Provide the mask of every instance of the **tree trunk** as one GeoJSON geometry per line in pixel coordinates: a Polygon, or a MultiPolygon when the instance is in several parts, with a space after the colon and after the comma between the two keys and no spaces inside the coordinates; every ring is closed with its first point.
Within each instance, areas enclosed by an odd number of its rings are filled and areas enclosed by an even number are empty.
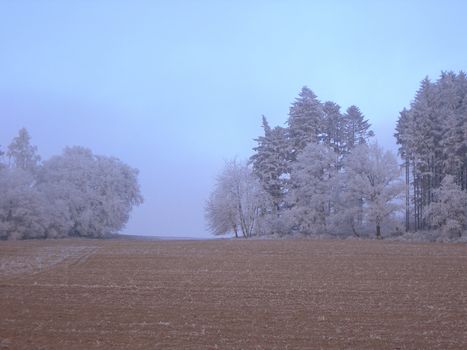
{"type": "Polygon", "coordinates": [[[405,166],[406,174],[406,180],[405,178],[406,184],[406,201],[405,206],[406,204],[406,223],[405,228],[407,233],[410,229],[410,187],[409,166],[410,166],[408,157],[406,157],[406,162],[405,166]]]}
{"type": "Polygon", "coordinates": [[[376,227],[376,238],[378,239],[382,239],[381,234],[381,228],[379,224],[377,224],[376,227]]]}
{"type": "Polygon", "coordinates": [[[360,238],[360,236],[355,229],[355,226],[353,220],[352,221],[351,226],[353,233],[356,237],[360,238]]]}
{"type": "Polygon", "coordinates": [[[419,210],[419,176],[415,165],[415,161],[414,161],[412,173],[413,175],[413,193],[414,215],[414,231],[416,231],[420,229],[419,210]]]}

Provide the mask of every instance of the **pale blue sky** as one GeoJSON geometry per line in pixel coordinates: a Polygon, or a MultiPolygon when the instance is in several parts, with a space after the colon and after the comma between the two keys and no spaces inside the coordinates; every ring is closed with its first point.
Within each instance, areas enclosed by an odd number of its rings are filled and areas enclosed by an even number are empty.
{"type": "Polygon", "coordinates": [[[395,149],[393,134],[398,113],[412,99],[420,81],[427,75],[435,79],[442,70],[467,70],[467,1],[139,1],[36,1],[0,0],[0,145],[8,144],[21,126],[27,127],[44,158],[59,153],[65,145],[89,146],[95,153],[116,156],[139,170],[145,203],[134,212],[125,232],[137,234],[203,236],[207,235],[202,206],[224,161],[232,157],[248,158],[254,145],[253,139],[261,134],[261,114],[265,114],[272,125],[282,125],[286,119],[289,106],[303,85],[308,85],[322,101],[333,100],[345,108],[355,103],[369,119],[380,143],[385,147],[395,149]]]}

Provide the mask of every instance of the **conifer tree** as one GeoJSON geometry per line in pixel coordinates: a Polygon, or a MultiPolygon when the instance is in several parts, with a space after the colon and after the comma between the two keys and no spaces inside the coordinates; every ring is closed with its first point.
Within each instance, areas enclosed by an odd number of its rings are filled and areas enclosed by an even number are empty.
{"type": "Polygon", "coordinates": [[[460,190],[466,191],[467,175],[467,154],[465,126],[467,122],[467,81],[464,73],[442,72],[440,78],[435,82],[431,82],[427,76],[422,82],[409,109],[401,112],[396,129],[395,135],[400,146],[399,153],[404,160],[406,168],[406,181],[411,182],[412,192],[407,206],[406,213],[410,211],[413,218],[415,229],[429,229],[433,225],[432,210],[428,210],[436,196],[436,191],[440,188],[442,179],[449,175],[453,176],[454,180],[459,186],[460,190]]]}
{"type": "Polygon", "coordinates": [[[27,171],[32,171],[36,169],[40,161],[40,157],[37,153],[37,146],[31,145],[30,141],[31,139],[28,132],[25,128],[21,128],[19,132],[18,136],[14,138],[10,145],[8,147],[7,155],[9,159],[10,165],[12,167],[21,169],[27,171]]]}
{"type": "Polygon", "coordinates": [[[345,127],[344,131],[345,145],[348,152],[357,145],[362,144],[366,144],[370,137],[374,136],[374,133],[370,129],[371,126],[367,119],[364,118],[364,116],[358,107],[352,104],[346,111],[344,118],[345,127]]]}
{"type": "Polygon", "coordinates": [[[263,188],[270,196],[274,206],[271,210],[275,211],[280,209],[282,205],[283,197],[285,190],[287,174],[289,173],[287,158],[287,142],[285,129],[281,127],[276,127],[271,129],[265,116],[262,117],[262,124],[265,136],[261,136],[256,139],[257,145],[254,149],[255,153],[250,158],[250,162],[252,166],[253,173],[258,177],[263,188]]]}
{"type": "Polygon", "coordinates": [[[288,122],[287,120],[288,127],[289,147],[290,145],[289,156],[292,161],[296,159],[299,152],[305,148],[307,144],[319,142],[321,136],[324,113],[322,104],[310,88],[304,86],[290,108],[288,122]]]}
{"type": "Polygon", "coordinates": [[[341,114],[339,105],[331,101],[326,101],[323,106],[323,110],[324,114],[322,126],[322,142],[333,149],[335,153],[341,156],[344,150],[344,126],[345,126],[342,114],[341,114]]]}

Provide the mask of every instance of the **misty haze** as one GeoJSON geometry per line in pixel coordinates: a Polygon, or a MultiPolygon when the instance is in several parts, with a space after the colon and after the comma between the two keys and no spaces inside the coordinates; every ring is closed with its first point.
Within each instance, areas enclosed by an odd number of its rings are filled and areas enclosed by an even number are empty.
{"type": "Polygon", "coordinates": [[[393,349],[467,349],[467,133],[467,41],[466,6],[462,1],[430,2],[379,1],[253,2],[192,1],[150,2],[32,2],[0,2],[0,234],[0,349],[393,349]]]}

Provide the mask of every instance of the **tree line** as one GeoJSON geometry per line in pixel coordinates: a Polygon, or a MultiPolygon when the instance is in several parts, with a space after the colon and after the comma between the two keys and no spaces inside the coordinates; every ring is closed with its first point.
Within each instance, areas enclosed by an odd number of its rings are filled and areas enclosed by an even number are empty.
{"type": "Polygon", "coordinates": [[[24,127],[4,151],[0,151],[0,194],[0,239],[53,238],[73,236],[84,237],[105,237],[122,229],[128,220],[131,209],[143,201],[138,182],[138,170],[132,168],[116,158],[92,154],[91,150],[77,146],[64,148],[64,152],[42,162],[36,146],[32,145],[30,135],[24,127]]]}
{"type": "Polygon", "coordinates": [[[405,225],[407,230],[427,230],[436,229],[441,227],[445,234],[461,234],[466,223],[465,212],[465,198],[467,191],[467,78],[466,73],[443,72],[437,81],[433,82],[427,77],[421,82],[420,87],[408,109],[404,108],[400,113],[395,134],[405,171],[406,195],[406,206],[405,225]],[[449,217],[445,219],[446,214],[439,216],[444,211],[449,211],[449,217]]]}
{"type": "Polygon", "coordinates": [[[255,235],[276,234],[285,235],[302,234],[307,235],[328,234],[342,236],[374,236],[380,239],[383,235],[402,234],[403,230],[436,230],[448,237],[460,237],[466,228],[467,188],[467,145],[467,84],[464,72],[457,74],[444,72],[436,83],[424,79],[410,108],[402,111],[396,127],[396,137],[402,162],[392,153],[383,149],[373,140],[374,134],[368,121],[357,106],[351,106],[342,112],[339,105],[331,101],[321,102],[310,88],[304,86],[290,107],[286,126],[270,127],[266,117],[261,118],[264,134],[256,139],[257,144],[247,162],[229,161],[218,178],[206,205],[206,217],[211,231],[217,235],[231,233],[237,236],[250,237],[255,235]]]}
{"type": "Polygon", "coordinates": [[[285,127],[271,127],[263,115],[262,122],[264,134],[257,138],[254,153],[246,163],[230,162],[220,175],[206,206],[206,215],[211,229],[215,234],[240,233],[245,237],[266,234],[332,234],[361,236],[372,232],[381,238],[381,228],[400,207],[394,202],[402,192],[402,184],[399,178],[399,168],[395,157],[374,143],[368,142],[374,135],[367,120],[357,106],[351,106],[342,114],[340,105],[330,101],[322,103],[309,87],[303,87],[298,96],[291,105],[285,127]],[[245,231],[243,221],[250,223],[245,231]],[[243,193],[242,188],[248,189],[248,194],[243,193]]]}

